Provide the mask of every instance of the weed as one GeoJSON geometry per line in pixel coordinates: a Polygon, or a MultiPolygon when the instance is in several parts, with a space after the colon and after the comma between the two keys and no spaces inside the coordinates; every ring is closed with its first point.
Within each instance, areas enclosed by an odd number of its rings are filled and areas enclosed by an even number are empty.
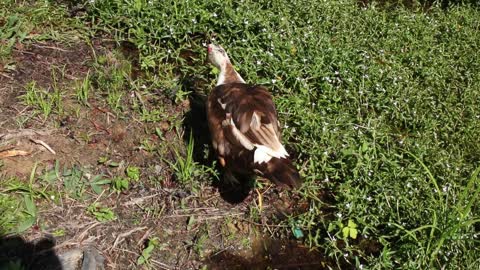
{"type": "Polygon", "coordinates": [[[61,107],[62,97],[60,92],[56,87],[53,92],[37,87],[36,82],[32,81],[26,85],[26,93],[21,97],[25,105],[33,107],[36,113],[41,113],[45,120],[51,114],[55,111],[57,112],[61,112],[61,107]]]}
{"type": "Polygon", "coordinates": [[[150,265],[149,261],[154,249],[160,249],[160,250],[164,249],[166,245],[164,244],[162,245],[157,237],[153,237],[155,238],[148,239],[147,246],[142,250],[142,254],[138,257],[137,261],[137,265],[145,265],[143,264],[150,265]]]}
{"type": "Polygon", "coordinates": [[[90,73],[88,72],[84,79],[81,82],[77,83],[76,90],[76,92],[77,100],[84,105],[89,106],[88,100],[89,98],[91,88],[90,73]]]}
{"type": "Polygon", "coordinates": [[[112,110],[118,113],[123,110],[123,101],[125,97],[125,89],[129,82],[132,68],[130,62],[123,59],[120,52],[114,52],[97,58],[97,61],[94,66],[95,72],[91,79],[93,86],[106,96],[106,102],[112,110]]]}
{"type": "Polygon", "coordinates": [[[93,203],[87,208],[87,212],[94,216],[99,222],[106,222],[111,221],[116,219],[116,215],[115,214],[111,209],[107,207],[103,207],[100,203],[96,202],[94,203],[93,203]]]}
{"type": "Polygon", "coordinates": [[[175,163],[165,159],[163,160],[169,164],[174,174],[177,181],[182,185],[191,187],[195,192],[199,183],[195,183],[194,180],[207,175],[210,174],[218,178],[218,176],[216,172],[213,168],[207,167],[197,163],[193,158],[194,142],[192,134],[190,134],[189,141],[187,147],[185,156],[181,155],[178,150],[174,148],[173,150],[175,157],[175,163]]]}
{"type": "Polygon", "coordinates": [[[87,183],[84,171],[77,167],[78,166],[73,166],[71,169],[65,168],[62,174],[62,177],[64,186],[64,190],[72,197],[76,199],[85,199],[85,194],[87,187],[87,183]]]}
{"type": "Polygon", "coordinates": [[[126,169],[126,173],[127,177],[135,181],[138,181],[140,178],[140,168],[135,166],[128,166],[126,169]]]}
{"type": "Polygon", "coordinates": [[[125,191],[129,189],[129,182],[130,182],[128,178],[120,177],[116,177],[111,181],[113,190],[119,193],[123,191],[125,191]]]}

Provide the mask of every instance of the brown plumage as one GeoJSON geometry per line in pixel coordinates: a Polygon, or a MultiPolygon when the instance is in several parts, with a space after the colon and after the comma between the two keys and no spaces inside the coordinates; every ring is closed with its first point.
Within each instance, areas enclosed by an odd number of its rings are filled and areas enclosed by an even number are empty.
{"type": "Polygon", "coordinates": [[[250,175],[255,173],[269,179],[277,184],[292,187],[297,187],[301,186],[301,180],[298,172],[288,158],[288,154],[281,142],[281,135],[277,118],[277,112],[271,96],[267,89],[261,86],[247,84],[234,69],[225,51],[219,46],[210,44],[208,48],[209,60],[220,69],[217,85],[209,95],[207,107],[207,113],[209,126],[212,137],[212,144],[217,153],[220,163],[227,171],[235,174],[250,175]]]}

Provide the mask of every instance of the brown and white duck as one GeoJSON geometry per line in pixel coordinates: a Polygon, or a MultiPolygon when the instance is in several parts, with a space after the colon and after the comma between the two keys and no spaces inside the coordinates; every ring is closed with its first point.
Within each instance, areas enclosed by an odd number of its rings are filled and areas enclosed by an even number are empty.
{"type": "Polygon", "coordinates": [[[281,134],[277,117],[277,112],[271,95],[264,86],[247,84],[234,68],[226,52],[220,45],[208,44],[208,60],[220,70],[216,86],[208,97],[207,108],[207,117],[213,145],[220,163],[226,169],[226,175],[232,176],[236,174],[245,175],[257,174],[270,180],[277,184],[295,188],[300,187],[301,183],[300,175],[293,165],[285,148],[281,142],[281,134]]]}

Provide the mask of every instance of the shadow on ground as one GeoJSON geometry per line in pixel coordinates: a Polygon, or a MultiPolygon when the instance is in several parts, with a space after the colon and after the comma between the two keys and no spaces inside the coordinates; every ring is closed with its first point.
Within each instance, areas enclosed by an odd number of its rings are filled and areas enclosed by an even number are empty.
{"type": "Polygon", "coordinates": [[[251,254],[245,254],[239,255],[226,251],[220,252],[207,258],[205,263],[209,269],[297,269],[328,269],[329,263],[321,252],[317,250],[311,250],[295,241],[291,240],[280,240],[268,238],[258,238],[253,241],[252,246],[251,254]]]}
{"type": "Polygon", "coordinates": [[[62,269],[62,265],[59,258],[55,253],[53,249],[55,245],[55,240],[51,237],[47,237],[30,242],[26,242],[23,238],[17,236],[0,237],[0,269],[20,269],[51,270],[62,269]]]}

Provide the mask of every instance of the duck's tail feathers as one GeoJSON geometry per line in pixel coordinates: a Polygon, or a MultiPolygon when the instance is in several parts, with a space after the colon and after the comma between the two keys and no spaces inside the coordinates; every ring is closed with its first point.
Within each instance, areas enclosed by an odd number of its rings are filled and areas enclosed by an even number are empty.
{"type": "Polygon", "coordinates": [[[286,158],[277,158],[273,157],[267,162],[262,163],[257,165],[257,169],[263,177],[264,177],[279,185],[283,185],[292,188],[299,188],[302,183],[299,173],[290,160],[286,158]]]}

